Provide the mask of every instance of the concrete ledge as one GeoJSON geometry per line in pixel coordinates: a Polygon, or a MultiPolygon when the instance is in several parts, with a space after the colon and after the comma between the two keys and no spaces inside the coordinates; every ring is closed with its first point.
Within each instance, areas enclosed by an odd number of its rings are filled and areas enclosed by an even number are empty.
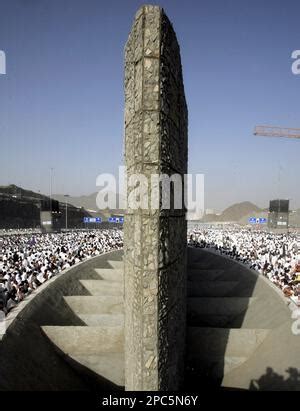
{"type": "Polygon", "coordinates": [[[124,314],[81,314],[77,313],[77,316],[88,326],[124,326],[124,314]]]}
{"type": "Polygon", "coordinates": [[[113,250],[106,253],[89,258],[85,259],[86,260],[80,262],[69,268],[64,270],[50,279],[40,286],[35,290],[24,298],[24,300],[20,302],[17,306],[10,311],[3,322],[3,324],[0,328],[0,341],[6,333],[15,320],[19,317],[25,308],[37,297],[44,293],[50,286],[55,286],[53,285],[60,281],[60,279],[71,271],[78,268],[82,265],[94,260],[100,257],[109,255],[112,253],[118,252],[120,250],[113,250]]]}
{"type": "Polygon", "coordinates": [[[91,355],[109,353],[122,353],[124,349],[124,331],[122,326],[109,327],[105,326],[100,327],[98,326],[94,327],[90,326],[89,327],[77,326],[42,326],[43,331],[52,342],[66,354],[73,356],[74,355],[91,355]]]}
{"type": "Polygon", "coordinates": [[[64,297],[64,299],[68,305],[75,314],[118,314],[124,312],[124,300],[123,296],[91,296],[68,296],[64,297]]]}
{"type": "Polygon", "coordinates": [[[124,287],[123,283],[119,282],[114,282],[106,280],[80,280],[81,283],[87,290],[92,296],[123,296],[124,294],[124,287]]]}
{"type": "Polygon", "coordinates": [[[29,390],[43,390],[50,391],[63,390],[98,391],[112,386],[109,382],[90,372],[85,367],[77,368],[72,366],[60,355],[53,348],[53,344],[46,338],[41,329],[44,325],[63,326],[67,324],[71,326],[85,326],[85,322],[75,314],[65,302],[63,297],[68,295],[77,296],[89,296],[88,292],[78,280],[100,280],[94,268],[111,268],[108,259],[121,260],[123,252],[118,250],[88,259],[64,271],[41,286],[16,307],[7,317],[5,323],[7,328],[0,341],[0,390],[24,391],[29,390]]]}
{"type": "Polygon", "coordinates": [[[284,304],[289,306],[290,304],[294,304],[293,301],[288,298],[284,296],[283,292],[268,279],[259,273],[257,271],[250,268],[246,265],[239,261],[237,261],[233,259],[226,255],[221,254],[214,250],[209,248],[205,248],[204,250],[210,253],[230,261],[239,265],[242,267],[252,275],[254,275],[256,278],[261,280],[265,282],[268,286],[272,288],[280,298],[284,304]]]}

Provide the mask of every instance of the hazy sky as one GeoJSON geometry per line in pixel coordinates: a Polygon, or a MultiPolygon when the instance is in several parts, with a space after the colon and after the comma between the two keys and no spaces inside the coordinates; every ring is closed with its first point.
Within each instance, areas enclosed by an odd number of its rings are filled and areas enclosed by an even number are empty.
{"type": "MultiPolygon", "coordinates": [[[[0,50],[5,51],[7,60],[7,75],[0,75],[0,136],[1,142],[0,185],[13,183],[37,191],[49,194],[49,168],[54,167],[53,192],[74,195],[88,194],[96,190],[96,178],[99,173],[116,172],[123,159],[123,51],[136,11],[142,3],[134,0],[0,0],[0,50]]],[[[295,140],[256,137],[252,135],[255,124],[268,124],[300,128],[300,77],[292,74],[292,51],[300,48],[300,0],[163,0],[158,3],[163,7],[174,25],[181,48],[185,88],[189,111],[189,172],[205,174],[205,208],[221,209],[237,201],[249,200],[261,206],[267,206],[269,198],[292,198],[292,207],[300,207],[300,192],[298,188],[300,141],[295,140]]]]}

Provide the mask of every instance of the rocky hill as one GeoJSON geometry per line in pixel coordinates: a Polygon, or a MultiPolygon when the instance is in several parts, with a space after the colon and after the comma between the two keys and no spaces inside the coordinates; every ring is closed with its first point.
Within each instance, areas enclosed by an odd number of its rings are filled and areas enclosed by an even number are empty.
{"type": "Polygon", "coordinates": [[[212,214],[208,214],[204,216],[203,221],[204,222],[238,222],[245,217],[249,215],[255,215],[262,212],[265,211],[261,209],[254,204],[246,200],[245,202],[233,204],[233,205],[225,209],[220,215],[212,214]]]}
{"type": "MultiPolygon", "coordinates": [[[[40,206],[42,201],[49,199],[47,196],[12,185],[8,186],[0,186],[0,228],[36,228],[40,226],[40,206]]],[[[92,215],[84,209],[75,207],[71,204],[68,204],[67,208],[68,216],[68,228],[78,228],[83,226],[83,217],[92,215]]],[[[66,220],[66,205],[65,202],[60,204],[61,220],[63,228],[66,220]]]]}
{"type": "Polygon", "coordinates": [[[249,214],[254,214],[264,211],[258,207],[254,204],[248,201],[245,202],[239,203],[238,203],[231,206],[224,210],[221,216],[222,221],[238,221],[243,217],[249,214]]]}
{"type": "Polygon", "coordinates": [[[124,210],[118,208],[120,204],[121,195],[117,194],[111,192],[111,194],[116,196],[116,203],[117,209],[111,209],[99,210],[97,206],[96,200],[98,192],[95,192],[89,195],[77,196],[70,196],[66,197],[60,194],[53,194],[53,198],[63,203],[67,200],[68,203],[76,207],[83,208],[94,215],[101,216],[99,217],[105,218],[112,214],[120,215],[124,214],[124,210]]]}

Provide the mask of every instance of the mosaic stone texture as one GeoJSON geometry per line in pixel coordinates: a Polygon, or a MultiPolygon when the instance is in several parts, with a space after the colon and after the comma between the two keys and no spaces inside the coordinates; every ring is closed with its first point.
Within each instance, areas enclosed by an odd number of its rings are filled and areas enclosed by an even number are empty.
{"type": "MultiPolygon", "coordinates": [[[[179,209],[151,209],[150,199],[152,194],[151,175],[155,174],[171,176],[176,173],[182,176],[187,172],[187,130],[188,118],[184,90],[179,46],[172,26],[163,10],[157,6],[146,6],[140,8],[136,15],[125,49],[125,160],[128,178],[136,173],[141,173],[147,177],[148,186],[144,195],[148,194],[148,208],[132,209],[129,204],[124,224],[125,246],[124,253],[125,275],[125,376],[126,390],[174,390],[179,389],[183,375],[185,340],[186,294],[186,222],[184,205],[179,209]]],[[[159,192],[160,206],[163,190],[161,186],[159,192]]],[[[132,193],[133,187],[128,187],[128,198],[132,193]]]]}

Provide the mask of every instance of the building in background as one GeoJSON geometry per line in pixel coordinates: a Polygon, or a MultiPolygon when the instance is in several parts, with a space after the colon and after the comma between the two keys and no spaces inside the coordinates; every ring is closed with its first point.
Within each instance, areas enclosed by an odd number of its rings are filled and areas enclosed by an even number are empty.
{"type": "Polygon", "coordinates": [[[56,232],[60,231],[61,227],[61,213],[59,207],[59,202],[55,200],[51,199],[47,199],[49,200],[42,200],[41,203],[40,214],[40,218],[41,228],[42,232],[47,233],[52,232],[56,232]]]}
{"type": "Polygon", "coordinates": [[[271,200],[270,203],[269,210],[268,227],[271,229],[275,229],[277,228],[282,229],[286,228],[287,229],[289,225],[289,200],[281,199],[277,199],[279,200],[271,200]]]}

